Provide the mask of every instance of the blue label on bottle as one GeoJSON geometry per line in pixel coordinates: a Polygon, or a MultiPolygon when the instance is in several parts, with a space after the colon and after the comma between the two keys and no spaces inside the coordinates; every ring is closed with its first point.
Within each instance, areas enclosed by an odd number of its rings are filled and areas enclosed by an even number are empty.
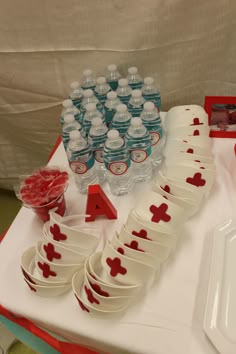
{"type": "Polygon", "coordinates": [[[118,97],[123,104],[127,105],[131,97],[131,95],[125,96],[119,96],[118,94],[118,97]]]}
{"type": "Polygon", "coordinates": [[[108,81],[109,86],[110,86],[113,91],[116,91],[118,87],[118,80],[113,80],[115,81],[108,81]]]}
{"type": "Polygon", "coordinates": [[[82,97],[78,99],[72,99],[71,97],[74,106],[76,106],[79,110],[82,101],[82,97]]]}
{"type": "Polygon", "coordinates": [[[105,120],[106,124],[110,125],[109,124],[111,123],[116,112],[116,110],[114,109],[110,109],[105,106],[104,105],[105,115],[105,120]]]}
{"type": "Polygon", "coordinates": [[[141,82],[137,83],[129,83],[129,85],[133,90],[137,89],[141,89],[143,85],[143,83],[141,82]]]}

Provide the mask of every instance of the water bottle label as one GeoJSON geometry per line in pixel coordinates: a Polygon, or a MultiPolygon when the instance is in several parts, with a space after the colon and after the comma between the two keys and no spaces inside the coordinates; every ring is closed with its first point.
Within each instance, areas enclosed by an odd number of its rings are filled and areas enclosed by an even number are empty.
{"type": "Polygon", "coordinates": [[[143,83],[141,82],[137,82],[139,83],[129,83],[129,85],[133,90],[137,89],[141,89],[143,85],[143,83]]]}
{"type": "Polygon", "coordinates": [[[113,91],[117,91],[116,90],[118,87],[118,81],[116,80],[112,81],[108,81],[109,86],[111,87],[113,91]]]}
{"type": "Polygon", "coordinates": [[[113,174],[119,176],[119,175],[123,175],[128,169],[130,165],[130,159],[129,159],[125,161],[116,161],[108,163],[105,163],[105,167],[113,174]]]}
{"type": "Polygon", "coordinates": [[[71,97],[74,106],[78,107],[76,108],[80,108],[80,107],[82,100],[82,95],[81,98],[77,99],[72,99],[71,97]]]}
{"type": "Polygon", "coordinates": [[[141,163],[146,160],[149,155],[147,150],[137,149],[133,149],[135,150],[131,150],[130,156],[131,154],[131,160],[136,163],[141,163]]]}
{"type": "Polygon", "coordinates": [[[103,151],[104,150],[95,150],[94,153],[94,157],[97,162],[102,163],[104,162],[103,151]]]}
{"type": "Polygon", "coordinates": [[[114,114],[115,116],[116,110],[114,109],[110,109],[105,106],[104,108],[105,110],[105,121],[108,126],[112,121],[113,119],[114,114]]]}
{"type": "Polygon", "coordinates": [[[77,161],[79,160],[70,161],[69,164],[72,171],[77,174],[85,174],[89,169],[93,167],[94,163],[94,157],[92,156],[89,160],[85,162],[86,161],[77,161]]]}
{"type": "Polygon", "coordinates": [[[151,144],[153,146],[155,145],[160,141],[161,137],[160,133],[158,132],[150,132],[151,144]]]}

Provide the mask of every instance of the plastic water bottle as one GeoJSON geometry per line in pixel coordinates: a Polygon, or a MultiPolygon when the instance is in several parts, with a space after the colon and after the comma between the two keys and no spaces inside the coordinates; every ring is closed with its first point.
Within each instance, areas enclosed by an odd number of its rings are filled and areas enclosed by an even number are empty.
{"type": "Polygon", "coordinates": [[[159,111],[161,108],[161,98],[159,86],[155,85],[154,79],[151,77],[147,77],[145,78],[144,79],[144,84],[142,88],[142,94],[146,101],[150,101],[153,102],[156,107],[158,107],[159,111]]]}
{"type": "Polygon", "coordinates": [[[81,133],[75,130],[70,132],[70,139],[67,148],[67,156],[71,170],[72,170],[78,190],[82,193],[87,193],[88,185],[93,184],[98,184],[98,179],[96,173],[95,166],[95,162],[92,150],[86,139],[82,137],[81,133]]]}
{"type": "Polygon", "coordinates": [[[132,91],[131,97],[128,103],[128,109],[132,116],[135,117],[139,117],[143,110],[143,106],[145,102],[145,99],[143,98],[141,90],[136,89],[132,91]]]}
{"type": "Polygon", "coordinates": [[[117,105],[121,104],[121,102],[117,96],[117,94],[115,91],[111,91],[107,93],[107,99],[104,106],[105,116],[105,121],[108,126],[109,126],[112,121],[115,114],[117,105]]]}
{"type": "Polygon", "coordinates": [[[132,89],[128,84],[128,80],[126,79],[120,79],[118,82],[117,95],[120,100],[122,103],[127,105],[131,97],[132,89]]]}
{"type": "Polygon", "coordinates": [[[133,185],[132,168],[131,166],[130,155],[125,142],[124,139],[119,136],[119,132],[116,130],[110,130],[107,135],[107,139],[105,143],[104,150],[104,161],[107,172],[107,179],[112,193],[116,195],[121,195],[126,194],[132,189],[133,185]]]}
{"type": "Polygon", "coordinates": [[[60,122],[62,126],[64,123],[64,116],[69,113],[74,115],[76,121],[80,123],[81,123],[82,119],[82,117],[81,113],[79,109],[73,105],[73,103],[71,99],[67,99],[62,102],[62,104],[63,108],[61,113],[60,122]]]}
{"type": "Polygon", "coordinates": [[[128,68],[128,73],[127,80],[128,78],[128,83],[133,90],[137,89],[141,89],[143,84],[143,80],[141,76],[140,76],[138,72],[138,68],[136,67],[132,67],[128,68]]]}
{"type": "Polygon", "coordinates": [[[96,172],[99,179],[99,184],[103,183],[106,177],[106,169],[104,164],[103,151],[104,145],[107,138],[107,134],[108,130],[107,126],[104,124],[102,119],[98,117],[97,117],[92,120],[92,122],[88,137],[88,141],[92,149],[94,155],[95,161],[96,172]]]}
{"type": "Polygon", "coordinates": [[[96,96],[99,100],[103,106],[107,98],[107,94],[110,90],[111,92],[111,88],[107,82],[105,77],[98,77],[96,81],[96,83],[97,83],[94,91],[96,96]]]}
{"type": "Polygon", "coordinates": [[[103,116],[99,110],[97,108],[95,103],[88,103],[85,108],[86,108],[86,112],[85,112],[83,121],[83,125],[86,135],[87,136],[91,127],[91,123],[94,118],[97,117],[101,118],[103,121],[103,116]]]}
{"type": "Polygon", "coordinates": [[[95,75],[94,75],[92,70],[88,69],[87,69],[82,72],[82,85],[81,85],[84,90],[89,89],[90,89],[94,90],[96,85],[96,79],[95,75]]]}
{"type": "Polygon", "coordinates": [[[116,112],[113,118],[112,124],[111,125],[112,129],[114,129],[118,130],[121,137],[123,138],[125,135],[130,125],[130,123],[132,116],[128,110],[126,105],[124,104],[118,104],[116,108],[116,112]]]}
{"type": "Polygon", "coordinates": [[[85,137],[85,134],[81,124],[76,121],[73,114],[66,114],[64,117],[64,123],[62,127],[62,132],[61,137],[62,135],[62,140],[65,150],[66,150],[68,144],[70,139],[69,134],[71,131],[76,130],[80,131],[82,136],[85,137]]]}
{"type": "Polygon", "coordinates": [[[142,123],[142,121],[139,117],[131,118],[131,123],[129,127],[125,137],[126,141],[130,154],[133,166],[133,173],[135,177],[135,181],[147,181],[151,179],[152,175],[151,152],[152,152],[151,143],[151,139],[149,134],[146,128],[142,123]]]}
{"type": "Polygon", "coordinates": [[[117,89],[118,85],[118,80],[119,80],[121,76],[118,70],[117,71],[117,66],[115,64],[111,64],[107,66],[106,75],[106,80],[110,87],[115,91],[117,89]]]}
{"type": "Polygon", "coordinates": [[[77,81],[72,81],[70,85],[71,90],[69,96],[72,101],[75,107],[76,106],[79,110],[82,101],[83,95],[83,89],[81,87],[79,82],[77,81]]]}
{"type": "Polygon", "coordinates": [[[149,133],[151,138],[152,150],[151,159],[152,157],[152,162],[154,166],[160,164],[160,163],[162,159],[162,151],[164,143],[164,137],[162,124],[158,109],[155,106],[153,102],[146,102],[144,105],[144,109],[140,117],[142,120],[143,124],[147,129],[149,133]]]}
{"type": "Polygon", "coordinates": [[[81,104],[81,108],[80,109],[82,114],[84,115],[86,108],[85,108],[88,103],[95,103],[98,110],[103,114],[104,112],[103,106],[99,101],[92,90],[93,89],[91,89],[84,90],[83,95],[83,97],[84,97],[81,104]]]}

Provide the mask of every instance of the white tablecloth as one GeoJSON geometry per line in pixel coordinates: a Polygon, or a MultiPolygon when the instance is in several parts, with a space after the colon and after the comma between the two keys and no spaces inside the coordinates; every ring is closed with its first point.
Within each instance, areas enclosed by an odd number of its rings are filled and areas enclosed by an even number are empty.
{"type": "MultiPolygon", "coordinates": [[[[213,150],[215,158],[217,176],[215,184],[208,198],[204,202],[199,212],[186,223],[182,239],[173,257],[162,269],[160,278],[143,298],[138,301],[121,317],[116,319],[102,319],[94,318],[81,311],[72,291],[62,296],[55,298],[41,298],[29,291],[23,279],[20,269],[20,260],[23,251],[30,246],[35,244],[43,235],[41,222],[30,209],[22,208],[10,228],[0,247],[0,303],[8,309],[31,320],[35,323],[73,342],[96,348],[101,351],[118,354],[126,353],[151,354],[213,354],[217,352],[205,335],[203,329],[203,321],[210,263],[212,236],[214,228],[228,218],[232,217],[236,207],[236,162],[234,154],[234,139],[213,139],[213,150]]],[[[104,237],[101,241],[100,248],[104,245],[104,238],[111,238],[114,229],[118,229],[125,220],[131,207],[147,186],[138,184],[134,193],[123,197],[109,196],[118,211],[118,220],[104,220],[104,237]]],[[[68,214],[84,213],[85,209],[86,197],[79,194],[72,181],[66,193],[67,208],[68,214]]],[[[61,144],[49,164],[68,166],[64,150],[61,144]]]]}

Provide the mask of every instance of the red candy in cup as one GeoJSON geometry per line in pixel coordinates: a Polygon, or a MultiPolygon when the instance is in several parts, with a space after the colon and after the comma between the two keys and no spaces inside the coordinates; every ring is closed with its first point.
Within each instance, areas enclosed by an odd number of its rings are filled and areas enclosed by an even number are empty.
{"type": "Polygon", "coordinates": [[[64,194],[68,181],[68,173],[59,169],[55,168],[50,168],[46,167],[33,172],[30,176],[27,176],[21,184],[17,196],[23,203],[26,207],[30,207],[41,219],[44,222],[48,221],[50,217],[48,212],[53,211],[57,213],[62,216],[65,214],[66,206],[64,194]]]}

